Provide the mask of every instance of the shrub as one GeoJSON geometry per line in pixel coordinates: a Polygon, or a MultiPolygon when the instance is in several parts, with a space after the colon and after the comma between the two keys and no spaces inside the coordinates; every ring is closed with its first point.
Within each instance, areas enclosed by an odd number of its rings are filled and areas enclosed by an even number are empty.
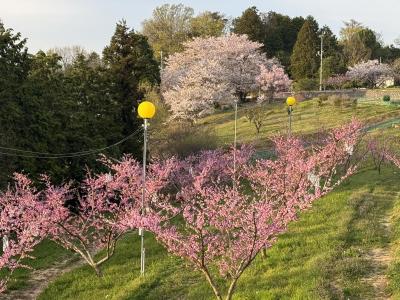
{"type": "Polygon", "coordinates": [[[305,79],[301,79],[294,83],[293,86],[295,91],[303,91],[316,90],[318,87],[318,83],[316,79],[303,78],[305,79]]]}
{"type": "Polygon", "coordinates": [[[343,100],[341,96],[341,95],[334,94],[334,95],[329,96],[329,98],[328,98],[331,103],[332,101],[332,104],[336,107],[340,108],[342,106],[343,100]]]}
{"type": "Polygon", "coordinates": [[[352,100],[354,99],[350,98],[351,97],[347,95],[343,95],[341,96],[342,102],[342,106],[347,107],[351,107],[353,103],[352,104],[352,100]]]}
{"type": "Polygon", "coordinates": [[[322,100],[323,101],[327,101],[329,97],[328,96],[327,94],[321,94],[317,96],[319,97],[318,98],[322,100]]]}
{"type": "Polygon", "coordinates": [[[324,101],[325,103],[328,99],[328,95],[324,94],[321,94],[316,98],[317,104],[320,108],[321,107],[324,105],[324,101]]]}
{"type": "Polygon", "coordinates": [[[392,105],[400,105],[400,101],[395,101],[391,100],[390,103],[392,105]]]}
{"type": "Polygon", "coordinates": [[[351,98],[351,105],[353,109],[356,109],[358,105],[358,99],[357,98],[353,98],[352,100],[351,98]]]}
{"type": "Polygon", "coordinates": [[[202,150],[206,150],[215,149],[217,146],[217,139],[213,131],[207,128],[199,128],[199,127],[186,122],[178,122],[180,123],[168,124],[166,129],[161,132],[157,133],[154,139],[150,139],[151,147],[150,152],[156,156],[163,158],[175,155],[179,157],[184,157],[202,150]]]}
{"type": "Polygon", "coordinates": [[[317,106],[320,107],[322,107],[324,103],[324,101],[319,97],[312,99],[315,100],[317,102],[317,106]]]}
{"type": "Polygon", "coordinates": [[[356,107],[358,102],[357,98],[351,98],[349,95],[345,94],[334,94],[330,96],[329,97],[328,99],[335,107],[340,108],[345,107],[347,108],[352,107],[356,107]]]}
{"type": "Polygon", "coordinates": [[[338,74],[339,75],[335,75],[325,80],[325,85],[329,88],[338,89],[342,89],[346,84],[347,86],[349,82],[349,78],[345,75],[342,75],[338,74]]]}
{"type": "Polygon", "coordinates": [[[391,98],[390,95],[384,95],[383,97],[383,101],[388,102],[392,99],[391,98]]]}

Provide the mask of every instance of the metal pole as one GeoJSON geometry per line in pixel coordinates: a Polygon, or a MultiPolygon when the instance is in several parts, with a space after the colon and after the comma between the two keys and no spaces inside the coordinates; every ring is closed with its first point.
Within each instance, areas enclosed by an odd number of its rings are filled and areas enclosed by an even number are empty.
{"type": "Polygon", "coordinates": [[[320,36],[321,40],[320,58],[320,83],[319,90],[322,91],[322,85],[323,69],[323,32],[320,36]]]}
{"type": "Polygon", "coordinates": [[[234,144],[233,161],[233,169],[234,175],[233,173],[234,182],[235,184],[236,174],[236,157],[237,139],[237,119],[238,105],[238,101],[237,99],[234,101],[235,105],[235,113],[234,130],[234,144]]]}
{"type": "MultiPolygon", "coordinates": [[[[144,136],[143,157],[143,161],[142,182],[142,194],[141,213],[143,217],[145,214],[145,201],[146,179],[146,167],[147,145],[147,138],[148,120],[144,118],[144,126],[143,124],[144,132],[144,136]]],[[[141,267],[140,274],[144,276],[145,268],[145,258],[144,237],[144,230],[143,228],[139,228],[139,234],[141,237],[141,267]]]]}
{"type": "Polygon", "coordinates": [[[2,239],[3,242],[2,246],[3,252],[5,252],[9,245],[9,240],[7,235],[4,235],[2,239]]]}
{"type": "Polygon", "coordinates": [[[291,134],[292,120],[292,106],[289,106],[288,111],[288,135],[290,138],[291,134]]]}

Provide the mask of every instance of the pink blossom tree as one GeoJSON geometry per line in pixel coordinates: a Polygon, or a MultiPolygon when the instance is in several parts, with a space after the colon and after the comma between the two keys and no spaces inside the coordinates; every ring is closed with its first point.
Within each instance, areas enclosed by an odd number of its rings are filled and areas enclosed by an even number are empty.
{"type": "MultiPolygon", "coordinates": [[[[159,214],[172,216],[169,220],[152,229],[155,233],[158,240],[163,244],[173,253],[187,259],[204,274],[218,299],[222,299],[222,291],[218,286],[211,271],[211,266],[216,265],[223,276],[232,276],[232,281],[227,294],[232,296],[237,280],[254,259],[260,248],[272,242],[274,236],[283,230],[284,224],[276,220],[276,215],[266,200],[259,200],[251,194],[247,195],[244,191],[242,172],[237,169],[237,175],[232,181],[232,170],[228,171],[228,178],[225,167],[218,172],[217,168],[225,164],[216,166],[213,152],[203,152],[196,160],[185,161],[184,165],[193,162],[193,167],[190,168],[184,185],[176,196],[176,203],[179,208],[179,214],[162,209],[159,214]]],[[[231,150],[225,157],[232,156],[231,150]]],[[[249,163],[248,159],[245,164],[249,163]]]]}
{"type": "MultiPolygon", "coordinates": [[[[149,227],[150,225],[155,226],[159,218],[150,212],[143,214],[142,209],[142,167],[137,161],[129,157],[125,157],[121,162],[116,163],[103,159],[104,163],[109,167],[110,172],[93,175],[89,172],[81,187],[77,190],[66,187],[55,187],[49,184],[45,190],[45,200],[42,208],[48,217],[47,222],[47,235],[58,244],[77,253],[95,270],[97,275],[101,276],[101,265],[112,257],[115,251],[116,244],[120,237],[129,230],[149,227]],[[93,256],[97,251],[104,248],[106,252],[101,256],[93,256]],[[69,207],[65,204],[72,200],[78,201],[73,207],[69,207]]],[[[157,162],[149,166],[147,179],[145,204],[147,208],[157,195],[157,193],[169,184],[168,177],[173,165],[172,159],[162,162],[157,162]]]]}
{"type": "Polygon", "coordinates": [[[377,60],[371,60],[366,62],[362,62],[354,66],[349,68],[348,73],[347,71],[346,76],[352,80],[366,85],[371,88],[378,87],[382,86],[386,80],[390,79],[394,75],[393,71],[389,65],[381,63],[377,60]]]}
{"type": "Polygon", "coordinates": [[[88,265],[93,268],[98,276],[102,276],[100,266],[113,255],[116,243],[121,236],[126,230],[120,226],[118,222],[123,209],[112,197],[112,195],[107,195],[104,186],[99,187],[101,179],[105,185],[107,179],[103,178],[96,180],[89,177],[86,180],[82,188],[72,188],[67,185],[57,187],[47,184],[45,191],[45,198],[42,210],[47,216],[46,224],[47,226],[47,236],[59,245],[80,255],[88,265]],[[106,247],[105,254],[100,257],[93,256],[104,247],[106,247]]]}
{"type": "Polygon", "coordinates": [[[278,205],[284,204],[287,205],[291,203],[291,199],[295,199],[299,209],[304,209],[314,200],[324,195],[330,191],[345,178],[355,171],[355,165],[348,160],[354,155],[354,150],[360,138],[362,126],[360,122],[353,120],[352,122],[338,129],[333,130],[318,144],[310,146],[306,146],[300,139],[294,137],[288,138],[282,137],[278,137],[274,139],[276,154],[279,159],[273,160],[258,160],[254,167],[249,170],[249,177],[251,180],[254,188],[260,196],[276,200],[278,205]],[[341,171],[339,167],[346,167],[341,171]]]}
{"type": "Polygon", "coordinates": [[[260,75],[256,76],[256,80],[264,94],[259,97],[259,102],[264,101],[265,97],[270,100],[274,97],[275,93],[289,90],[291,83],[291,81],[286,73],[285,74],[284,68],[278,64],[273,64],[269,66],[261,65],[260,68],[260,75]]]}
{"type": "Polygon", "coordinates": [[[383,143],[383,146],[379,146],[378,142],[374,139],[372,142],[372,149],[376,152],[375,155],[376,156],[382,160],[386,160],[392,163],[399,168],[400,168],[400,159],[393,146],[390,142],[386,140],[380,143],[383,143]]]}
{"type": "Polygon", "coordinates": [[[325,80],[325,85],[330,88],[337,89],[342,89],[346,83],[352,82],[351,81],[351,79],[345,74],[337,74],[339,75],[334,75],[325,80]]]}
{"type": "Polygon", "coordinates": [[[393,140],[385,138],[384,139],[380,138],[380,139],[376,138],[372,138],[367,141],[367,150],[372,158],[372,162],[380,175],[382,166],[385,162],[386,161],[390,161],[396,164],[396,158],[393,154],[393,140]]]}
{"type": "Polygon", "coordinates": [[[396,166],[399,168],[400,168],[400,158],[395,155],[391,153],[386,153],[386,158],[390,161],[396,166]]]}
{"type": "Polygon", "coordinates": [[[46,232],[45,217],[37,207],[42,205],[39,199],[42,194],[33,187],[31,181],[25,176],[17,173],[14,177],[15,183],[13,187],[9,187],[7,191],[0,195],[0,235],[8,237],[8,244],[4,245],[0,260],[0,269],[7,269],[7,276],[0,281],[0,293],[5,290],[7,282],[14,271],[18,268],[30,268],[22,262],[27,258],[33,258],[30,254],[36,245],[42,241],[46,232]]]}
{"type": "Polygon", "coordinates": [[[269,70],[276,64],[276,60],[269,60],[260,50],[262,44],[250,41],[245,35],[230,34],[226,36],[202,38],[196,38],[184,44],[184,51],[170,56],[162,73],[162,94],[172,113],[172,118],[181,118],[194,120],[199,117],[213,111],[215,105],[225,104],[230,105],[235,101],[244,101],[250,92],[258,91],[260,84],[256,79],[260,74],[260,65],[269,70]]]}
{"type": "Polygon", "coordinates": [[[197,157],[183,162],[184,169],[188,170],[185,174],[184,184],[175,196],[174,212],[162,208],[158,214],[171,217],[152,228],[157,238],[171,252],[186,259],[195,267],[202,272],[210,285],[217,299],[222,299],[224,293],[227,300],[231,299],[236,287],[237,281],[259,252],[272,246],[279,234],[285,231],[289,222],[296,218],[298,211],[308,208],[313,200],[318,199],[354,172],[356,166],[347,163],[360,136],[361,125],[355,121],[350,124],[332,132],[322,144],[315,147],[304,147],[298,139],[277,138],[275,142],[278,157],[274,160],[262,160],[254,163],[250,158],[251,150],[245,149],[238,150],[242,159],[235,173],[223,161],[232,156],[232,152],[227,152],[225,156],[220,156],[219,163],[215,163],[215,157],[212,152],[204,152],[197,157]],[[216,274],[212,271],[215,266],[221,275],[229,281],[226,287],[217,285],[216,274]],[[338,170],[341,165],[344,170],[339,174],[338,170]]]}
{"type": "MultiPolygon", "coordinates": [[[[125,157],[121,162],[114,163],[104,158],[104,162],[109,168],[109,172],[94,175],[89,172],[81,186],[74,188],[67,184],[59,186],[55,186],[50,183],[50,178],[43,176],[44,189],[39,192],[33,187],[30,179],[20,174],[15,174],[16,182],[15,188],[9,190],[0,197],[0,205],[2,209],[0,215],[0,234],[12,237],[0,260],[0,268],[8,268],[12,273],[16,268],[24,266],[21,262],[43,238],[47,237],[63,247],[80,255],[88,265],[93,268],[98,276],[102,276],[101,265],[113,256],[118,239],[127,231],[139,228],[153,228],[165,219],[150,209],[154,204],[157,208],[164,207],[173,212],[174,208],[169,206],[162,193],[163,189],[174,188],[171,184],[171,172],[176,169],[174,160],[156,161],[149,165],[146,185],[145,212],[142,211],[142,166],[136,161],[129,157],[125,157]],[[100,256],[94,255],[101,249],[105,249],[104,254],[100,256]]],[[[0,284],[4,290],[7,278],[0,284]]]]}

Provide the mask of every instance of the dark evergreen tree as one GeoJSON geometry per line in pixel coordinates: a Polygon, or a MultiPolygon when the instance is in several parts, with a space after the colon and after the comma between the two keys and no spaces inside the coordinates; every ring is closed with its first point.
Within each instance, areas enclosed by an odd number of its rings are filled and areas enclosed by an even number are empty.
{"type": "MultiPolygon", "coordinates": [[[[20,87],[21,87],[27,78],[30,62],[30,58],[27,51],[26,44],[26,39],[22,39],[20,33],[15,33],[10,29],[6,28],[0,20],[0,146],[17,147],[18,145],[20,130],[23,126],[22,121],[22,115],[20,106],[23,101],[20,87]]],[[[4,186],[9,176],[16,167],[17,158],[0,154],[0,185],[4,186]]],[[[0,152],[7,152],[2,150],[0,152]]]]}
{"type": "Polygon", "coordinates": [[[400,48],[394,46],[394,45],[391,45],[380,48],[377,52],[376,55],[383,63],[393,63],[396,59],[400,58],[400,48]]]}
{"type": "MultiPolygon", "coordinates": [[[[65,74],[65,85],[68,90],[66,105],[69,113],[69,121],[67,127],[65,136],[66,142],[66,147],[65,151],[70,153],[86,150],[104,148],[117,142],[123,138],[120,124],[114,121],[120,107],[113,99],[105,69],[102,65],[99,57],[96,53],[92,53],[87,56],[79,55],[65,74]]],[[[68,166],[68,174],[74,178],[81,178],[82,174],[82,166],[86,165],[95,170],[100,165],[95,162],[98,157],[98,153],[93,154],[64,159],[64,164],[68,166]]],[[[123,154],[119,147],[114,147],[101,152],[114,157],[119,157],[123,154]]]]}
{"type": "MultiPolygon", "coordinates": [[[[123,136],[127,136],[140,128],[142,122],[137,117],[136,109],[139,101],[143,98],[143,92],[140,87],[144,84],[155,84],[159,82],[159,70],[158,65],[154,58],[152,49],[149,45],[146,37],[136,33],[128,27],[125,21],[122,21],[117,24],[115,32],[111,39],[110,45],[105,48],[103,52],[103,58],[111,89],[110,91],[114,100],[121,108],[114,117],[117,124],[121,124],[123,136]]],[[[140,133],[128,141],[122,146],[123,153],[131,153],[139,155],[141,147],[142,138],[140,133]]]]}
{"type": "MultiPolygon", "coordinates": [[[[24,150],[45,153],[62,153],[65,149],[65,135],[68,123],[67,117],[68,113],[65,106],[65,99],[66,92],[63,80],[63,74],[60,62],[60,57],[56,54],[51,54],[47,55],[41,51],[33,57],[27,80],[19,87],[23,94],[23,100],[20,105],[22,116],[22,125],[20,129],[17,148],[24,150]]],[[[33,175],[37,175],[43,173],[51,173],[51,175],[58,175],[63,167],[60,163],[55,160],[47,159],[38,159],[26,157],[19,157],[17,170],[23,170],[33,175]]]]}
{"type": "Polygon", "coordinates": [[[380,50],[382,47],[378,40],[377,35],[374,31],[368,28],[364,28],[358,32],[358,36],[359,35],[362,42],[364,43],[365,47],[369,49],[370,53],[370,57],[373,59],[379,59],[379,54],[380,50]]]}
{"type": "Polygon", "coordinates": [[[254,6],[245,10],[240,17],[236,18],[233,22],[233,32],[237,34],[246,34],[249,38],[249,39],[253,41],[257,41],[263,43],[264,41],[264,24],[259,13],[258,9],[254,6]]]}
{"type": "Polygon", "coordinates": [[[291,19],[290,17],[274,12],[270,12],[265,15],[263,20],[265,25],[264,34],[264,46],[266,53],[268,57],[277,57],[284,66],[288,68],[290,64],[290,57],[299,32],[304,22],[304,18],[298,17],[291,19]]]}
{"type": "MultiPolygon", "coordinates": [[[[319,37],[323,36],[323,58],[324,56],[323,65],[323,79],[326,79],[335,74],[339,74],[346,73],[347,69],[343,52],[343,46],[339,45],[338,41],[336,37],[328,26],[324,26],[319,30],[318,35],[319,37]]],[[[319,49],[320,52],[320,46],[319,49]]]]}
{"type": "Polygon", "coordinates": [[[319,66],[317,54],[319,46],[318,29],[318,25],[314,19],[309,16],[304,23],[298,35],[293,51],[291,58],[291,71],[292,75],[295,80],[308,79],[314,78],[319,68],[319,66]]]}

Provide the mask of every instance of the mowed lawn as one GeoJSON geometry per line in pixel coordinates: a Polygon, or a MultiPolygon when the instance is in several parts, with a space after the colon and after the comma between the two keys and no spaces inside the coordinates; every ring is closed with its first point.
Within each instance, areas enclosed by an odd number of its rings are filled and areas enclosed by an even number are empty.
{"type": "MultiPolygon", "coordinates": [[[[319,106],[317,100],[311,100],[300,102],[294,106],[292,117],[292,133],[299,135],[307,135],[312,134],[321,130],[333,128],[348,122],[354,117],[368,124],[372,124],[391,119],[400,118],[400,106],[395,105],[391,105],[380,100],[372,101],[367,101],[359,99],[356,108],[349,105],[335,106],[332,101],[324,101],[322,106],[319,106]]],[[[237,135],[238,141],[242,143],[249,142],[255,142],[259,146],[263,146],[265,139],[277,134],[283,134],[287,133],[288,119],[287,106],[283,103],[272,103],[259,106],[252,104],[247,104],[240,107],[238,111],[237,135]],[[255,107],[261,111],[263,115],[263,124],[258,136],[254,125],[247,120],[246,115],[246,109],[255,107]]],[[[197,126],[210,128],[215,134],[220,145],[228,145],[232,143],[234,135],[234,113],[232,109],[227,111],[217,113],[199,120],[197,126]]]]}
{"type": "MultiPolygon", "coordinates": [[[[376,248],[390,249],[392,240],[399,237],[382,225],[382,220],[389,220],[395,227],[400,208],[398,196],[400,173],[391,167],[385,167],[380,175],[376,170],[366,169],[353,177],[335,191],[316,202],[311,210],[302,214],[297,222],[292,223],[288,232],[279,237],[278,241],[268,252],[268,258],[258,257],[254,263],[244,274],[239,283],[234,299],[330,299],[334,298],[371,299],[376,292],[366,278],[373,276],[375,271],[373,264],[368,258],[368,252],[376,248]]],[[[116,254],[104,267],[104,278],[99,278],[86,266],[63,275],[51,284],[38,299],[213,299],[213,294],[201,275],[183,261],[169,254],[148,234],[146,241],[147,255],[147,274],[143,277],[139,277],[139,240],[137,234],[131,232],[119,244],[116,254]]],[[[391,285],[394,292],[400,282],[396,282],[398,276],[392,280],[391,285]]]]}

